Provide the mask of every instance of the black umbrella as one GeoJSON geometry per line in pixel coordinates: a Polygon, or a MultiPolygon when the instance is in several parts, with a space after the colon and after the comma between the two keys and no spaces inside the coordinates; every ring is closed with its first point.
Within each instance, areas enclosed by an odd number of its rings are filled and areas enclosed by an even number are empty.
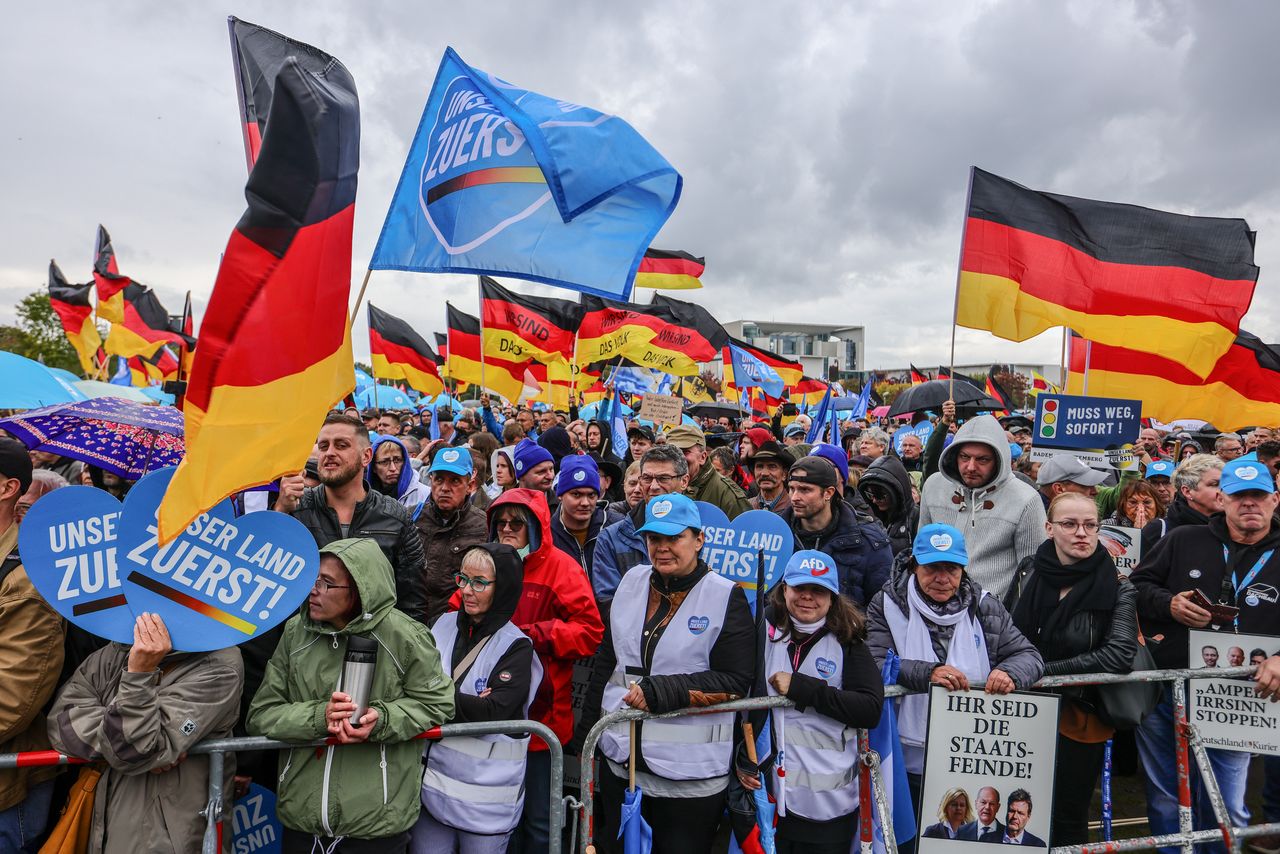
{"type": "Polygon", "coordinates": [[[970,383],[958,380],[933,380],[905,389],[895,398],[888,413],[889,417],[925,410],[940,411],[942,404],[952,399],[959,406],[971,407],[977,409],[1002,409],[1002,403],[986,395],[985,391],[970,383]]]}
{"type": "Polygon", "coordinates": [[[691,406],[686,410],[688,414],[694,417],[709,417],[713,418],[726,417],[733,419],[739,419],[745,416],[745,412],[736,405],[724,403],[698,403],[691,406]]]}

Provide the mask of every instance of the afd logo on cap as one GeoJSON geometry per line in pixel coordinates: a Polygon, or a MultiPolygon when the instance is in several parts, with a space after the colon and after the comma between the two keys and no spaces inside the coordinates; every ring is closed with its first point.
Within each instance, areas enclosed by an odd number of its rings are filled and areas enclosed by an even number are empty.
{"type": "Polygon", "coordinates": [[[457,449],[449,449],[441,452],[441,457],[445,463],[454,463],[459,459],[460,453],[457,449]]]}
{"type": "Polygon", "coordinates": [[[836,663],[829,659],[819,657],[816,662],[815,666],[819,673],[825,678],[831,677],[836,671],[836,663]]]}
{"type": "Polygon", "coordinates": [[[806,558],[800,564],[800,569],[807,570],[811,576],[820,577],[826,574],[830,571],[830,567],[820,559],[806,558]]]}
{"type": "Polygon", "coordinates": [[[693,616],[688,619],[688,629],[690,633],[696,636],[702,634],[709,626],[709,618],[705,616],[693,616]]]}
{"type": "Polygon", "coordinates": [[[655,503],[651,510],[652,516],[657,519],[665,518],[669,514],[673,508],[672,501],[664,500],[655,503]]]}
{"type": "Polygon", "coordinates": [[[936,549],[943,551],[950,549],[953,544],[953,539],[949,534],[943,533],[931,535],[929,542],[936,549]]]}
{"type": "Polygon", "coordinates": [[[1240,479],[1246,481],[1252,481],[1258,477],[1260,473],[1257,468],[1250,466],[1240,466],[1235,471],[1235,475],[1240,479]]]}
{"type": "Polygon", "coordinates": [[[585,480],[586,476],[586,472],[581,469],[574,473],[573,478],[574,482],[581,482],[585,480]]]}

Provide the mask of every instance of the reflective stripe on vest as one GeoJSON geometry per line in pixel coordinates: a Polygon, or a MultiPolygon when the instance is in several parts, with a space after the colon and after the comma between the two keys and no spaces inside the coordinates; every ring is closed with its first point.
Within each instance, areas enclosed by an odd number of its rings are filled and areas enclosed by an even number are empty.
{"type": "MultiPolygon", "coordinates": [[[[515,738],[504,734],[446,738],[425,748],[426,766],[422,781],[422,803],[435,819],[446,825],[465,832],[491,834],[508,832],[518,824],[523,809],[526,756],[529,737],[515,738]]],[[[461,693],[477,696],[487,687],[493,670],[514,644],[528,638],[509,622],[492,635],[471,666],[456,684],[461,693]]],[[[457,611],[441,616],[431,630],[444,660],[448,661],[457,636],[457,611]]],[[[536,653],[533,657],[529,692],[521,714],[526,714],[541,681],[543,669],[536,653]]]]}
{"type": "MultiPolygon", "coordinates": [[[[858,807],[859,795],[856,734],[854,730],[812,709],[802,712],[794,708],[774,710],[773,715],[785,715],[784,727],[774,729],[785,733],[784,743],[786,776],[765,775],[772,785],[785,787],[785,811],[815,821],[826,821],[851,813],[858,807]]],[[[812,643],[798,670],[794,670],[787,649],[789,641],[787,636],[765,637],[766,676],[779,672],[794,672],[821,679],[837,691],[843,688],[843,648],[832,634],[828,633],[812,643]]],[[[771,684],[767,685],[769,696],[778,694],[771,684]]],[[[770,634],[777,632],[770,626],[770,634]]]]}
{"type": "MultiPolygon", "coordinates": [[[[720,713],[642,722],[640,751],[651,773],[670,780],[701,780],[727,775],[731,763],[734,714],[720,713]]],[[[657,642],[648,675],[686,674],[710,671],[710,655],[721,630],[734,584],[716,573],[706,573],[687,594],[657,642]]],[[[644,663],[641,654],[652,567],[643,564],[628,571],[621,579],[611,606],[611,632],[617,664],[606,686],[601,705],[603,715],[622,709],[629,683],[638,680],[644,663]]],[[[609,758],[625,765],[629,759],[630,744],[627,723],[608,728],[599,739],[602,752],[609,758]]]]}

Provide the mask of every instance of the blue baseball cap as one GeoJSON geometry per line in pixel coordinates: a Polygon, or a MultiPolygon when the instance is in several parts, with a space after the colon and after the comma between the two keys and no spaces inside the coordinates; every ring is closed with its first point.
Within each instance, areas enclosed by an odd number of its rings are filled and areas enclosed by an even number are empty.
{"type": "Polygon", "coordinates": [[[429,468],[428,473],[445,472],[452,473],[464,477],[470,477],[474,472],[473,458],[468,448],[460,447],[446,447],[437,452],[429,468]]]}
{"type": "Polygon", "coordinates": [[[1221,471],[1220,488],[1223,493],[1229,495],[1247,491],[1275,492],[1275,481],[1268,467],[1258,461],[1240,458],[1227,463],[1221,471]]]}
{"type": "Polygon", "coordinates": [[[794,553],[788,562],[784,571],[783,582],[792,587],[803,585],[815,585],[823,587],[835,594],[839,593],[838,571],[832,558],[825,553],[817,550],[801,550],[794,553]]]}
{"type": "Polygon", "coordinates": [[[968,565],[968,556],[963,536],[959,530],[949,525],[938,523],[934,523],[922,527],[916,536],[913,544],[912,555],[918,565],[924,565],[942,562],[954,563],[963,567],[968,565]]]}
{"type": "Polygon", "coordinates": [[[1156,477],[1166,477],[1172,479],[1176,468],[1174,462],[1167,460],[1155,460],[1146,467],[1145,479],[1150,479],[1156,477]]]}
{"type": "Polygon", "coordinates": [[[594,490],[597,494],[601,492],[598,466],[593,458],[583,455],[572,455],[565,457],[562,461],[560,471],[554,486],[555,495],[560,496],[571,490],[581,488],[588,488],[594,490]]]}
{"type": "Polygon", "coordinates": [[[656,496],[649,500],[645,509],[645,524],[637,529],[637,533],[652,532],[668,536],[676,536],[688,528],[702,529],[700,513],[694,501],[685,495],[679,493],[656,496]]]}

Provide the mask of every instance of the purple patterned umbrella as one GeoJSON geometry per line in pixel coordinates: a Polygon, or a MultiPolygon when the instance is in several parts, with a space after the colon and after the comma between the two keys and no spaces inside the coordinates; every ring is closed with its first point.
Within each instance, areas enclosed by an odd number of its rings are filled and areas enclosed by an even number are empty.
{"type": "Polygon", "coordinates": [[[0,420],[0,428],[24,443],[29,450],[45,451],[85,462],[129,480],[137,480],[149,471],[177,465],[185,454],[183,414],[174,407],[142,405],[118,398],[104,397],[75,403],[51,405],[0,420]]]}

